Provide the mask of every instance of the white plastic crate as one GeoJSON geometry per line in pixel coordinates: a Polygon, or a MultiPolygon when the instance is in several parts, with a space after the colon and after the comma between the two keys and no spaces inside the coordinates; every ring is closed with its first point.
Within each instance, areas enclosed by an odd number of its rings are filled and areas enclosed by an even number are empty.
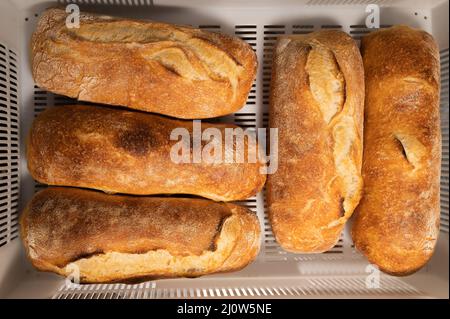
{"type": "Polygon", "coordinates": [[[127,17],[150,19],[189,25],[239,36],[250,44],[257,53],[259,63],[258,74],[245,107],[235,114],[219,119],[249,128],[268,127],[268,102],[272,48],[277,35],[309,32],[325,28],[339,29],[347,32],[357,39],[371,30],[365,28],[366,4],[378,4],[381,9],[381,28],[396,24],[405,24],[423,29],[433,34],[440,45],[442,80],[441,107],[443,146],[441,193],[441,231],[435,255],[426,267],[412,276],[398,278],[381,274],[379,288],[371,288],[367,284],[371,276],[367,261],[354,250],[347,228],[336,246],[325,254],[301,255],[284,252],[275,242],[267,219],[264,190],[255,197],[239,203],[258,213],[263,231],[261,252],[256,261],[240,272],[200,277],[202,278],[161,280],[135,285],[110,284],[106,285],[84,285],[80,287],[67,287],[63,278],[50,274],[35,271],[25,257],[19,237],[17,221],[20,210],[40,186],[36,184],[27,172],[24,144],[25,137],[36,114],[49,106],[71,103],[71,99],[46,92],[36,87],[31,76],[29,56],[30,38],[40,14],[47,7],[58,4],[64,5],[69,1],[3,0],[0,4],[0,297],[75,298],[274,298],[350,298],[354,297],[373,298],[448,297],[449,276],[449,125],[448,66],[449,0],[414,1],[408,0],[352,0],[246,1],[116,0],[87,0],[71,1],[79,4],[82,10],[127,17]]]}

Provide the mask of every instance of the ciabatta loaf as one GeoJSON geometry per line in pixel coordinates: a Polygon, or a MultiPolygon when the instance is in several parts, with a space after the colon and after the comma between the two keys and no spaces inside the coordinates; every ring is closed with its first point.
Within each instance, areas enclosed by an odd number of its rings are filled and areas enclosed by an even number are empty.
{"type": "Polygon", "coordinates": [[[363,197],[354,218],[352,233],[353,240],[357,249],[382,270],[393,275],[408,275],[423,267],[432,256],[438,235],[440,215],[439,194],[441,151],[441,140],[439,112],[440,71],[439,50],[431,35],[425,32],[404,26],[398,26],[372,33],[362,38],[362,52],[366,75],[365,129],[363,173],[365,187],[363,197]]]}
{"type": "Polygon", "coordinates": [[[158,278],[179,277],[191,277],[220,272],[226,272],[241,269],[256,257],[260,246],[260,227],[256,215],[247,209],[233,204],[219,203],[202,199],[139,197],[108,195],[100,192],[71,188],[48,188],[36,194],[21,215],[21,234],[27,254],[33,265],[43,271],[54,272],[64,276],[68,276],[83,283],[134,282],[158,278]]]}
{"type": "Polygon", "coordinates": [[[275,48],[272,75],[270,109],[270,127],[279,129],[279,160],[277,173],[268,176],[268,193],[269,215],[275,238],[282,247],[288,251],[306,253],[316,253],[326,251],[333,247],[338,240],[345,223],[352,214],[360,199],[362,188],[362,179],[361,175],[364,85],[362,59],[355,43],[345,32],[327,30],[311,33],[307,35],[280,36],[275,48]]]}
{"type": "Polygon", "coordinates": [[[201,123],[201,130],[200,134],[194,133],[194,122],[177,120],[156,115],[104,107],[75,105],[73,106],[51,107],[37,116],[33,123],[27,142],[27,154],[28,168],[33,178],[43,184],[89,188],[101,190],[110,193],[122,193],[139,195],[162,194],[192,194],[220,201],[243,200],[256,194],[263,187],[266,178],[257,143],[253,135],[243,139],[243,143],[226,142],[226,129],[237,129],[235,125],[201,123]],[[202,141],[201,134],[208,129],[212,129],[221,134],[202,141]],[[226,162],[229,154],[234,155],[233,161],[226,162]],[[241,154],[241,162],[236,155],[241,154]],[[179,137],[178,130],[182,133],[179,137]]]}
{"type": "Polygon", "coordinates": [[[244,105],[256,74],[257,61],[255,53],[250,46],[239,38],[193,28],[158,22],[124,19],[86,13],[81,13],[78,27],[69,28],[66,23],[68,14],[62,9],[52,8],[42,14],[32,38],[31,51],[33,76],[37,85],[46,90],[81,100],[105,104],[126,106],[135,109],[188,119],[210,118],[233,113],[244,105]]]}

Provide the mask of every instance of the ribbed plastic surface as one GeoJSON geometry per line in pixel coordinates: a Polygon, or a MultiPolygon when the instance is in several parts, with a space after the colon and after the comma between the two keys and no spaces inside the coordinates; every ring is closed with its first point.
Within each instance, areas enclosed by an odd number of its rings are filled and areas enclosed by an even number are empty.
{"type": "Polygon", "coordinates": [[[0,42],[0,246],[3,246],[18,236],[18,209],[19,187],[19,173],[18,169],[19,157],[19,120],[18,97],[18,61],[16,53],[0,42]]]}
{"type": "MultiPolygon", "coordinates": [[[[246,104],[242,110],[230,116],[214,120],[220,122],[230,122],[248,128],[268,127],[268,110],[271,70],[272,52],[277,36],[284,34],[303,34],[322,29],[346,30],[357,42],[363,35],[372,31],[361,24],[328,24],[321,23],[317,24],[309,22],[308,24],[272,24],[264,25],[238,24],[233,27],[224,28],[219,23],[197,24],[191,25],[211,31],[224,32],[238,36],[250,44],[257,54],[263,69],[253,86],[246,104]]],[[[265,196],[265,189],[257,196],[237,203],[249,208],[257,213],[263,226],[263,244],[259,260],[266,262],[305,261],[319,260],[324,261],[334,261],[356,259],[360,256],[354,249],[348,230],[344,232],[336,246],[326,253],[320,254],[294,254],[286,252],[276,243],[269,224],[265,196]]],[[[54,105],[58,106],[74,103],[75,100],[45,92],[35,86],[34,97],[36,114],[46,107],[54,105]]],[[[443,177],[442,188],[442,229],[448,232],[448,169],[443,177]],[[447,212],[445,209],[447,203],[447,212]]],[[[448,64],[448,49],[443,54],[442,86],[448,88],[448,64]]],[[[401,281],[392,279],[384,282],[387,286],[384,291],[377,293],[399,293],[395,288],[400,286],[401,281]]],[[[122,286],[92,285],[93,289],[99,289],[96,297],[101,297],[101,291],[108,290],[112,287],[116,290],[124,287],[133,288],[129,286],[122,286]]],[[[356,281],[344,281],[350,288],[370,294],[368,290],[356,281]]],[[[308,271],[314,274],[333,273],[333,269],[307,267],[308,271]]],[[[448,117],[442,116],[443,135],[448,137],[448,117]]],[[[71,296],[78,297],[77,293],[69,294],[70,289],[64,289],[56,296],[65,297],[71,296]]],[[[444,156],[443,167],[448,166],[448,144],[443,152],[444,156]]],[[[150,291],[146,290],[148,296],[157,297],[161,294],[157,288],[150,291]]],[[[303,289],[308,295],[315,291],[306,285],[303,289]]],[[[417,293],[411,286],[407,291],[417,293]]],[[[443,98],[443,104],[447,103],[448,111],[448,97],[447,102],[443,98]]],[[[391,25],[381,25],[382,29],[391,25]]],[[[295,288],[291,294],[297,295],[295,288]]],[[[42,185],[37,185],[37,189],[41,189],[42,185]]],[[[131,293],[123,296],[132,297],[131,293]]],[[[321,294],[327,290],[320,289],[321,294]]],[[[206,295],[206,297],[215,295],[206,295]]]]}
{"type": "MultiPolygon", "coordinates": [[[[49,295],[55,298],[155,298],[284,297],[354,296],[367,297],[417,297],[426,296],[424,292],[401,279],[382,275],[380,288],[370,290],[366,284],[367,275],[365,267],[368,263],[354,249],[347,228],[335,247],[327,253],[312,255],[293,254],[283,251],[275,241],[268,222],[264,189],[259,195],[237,203],[248,207],[258,214],[263,231],[262,248],[257,261],[241,272],[190,280],[181,279],[151,282],[138,285],[86,285],[76,288],[63,286],[49,295]]],[[[277,36],[283,34],[302,34],[322,29],[337,29],[345,31],[357,40],[370,31],[363,23],[366,15],[362,1],[327,1],[319,0],[301,1],[309,7],[263,8],[236,10],[225,8],[215,10],[211,8],[188,9],[155,8],[153,4],[160,1],[140,0],[91,0],[74,2],[88,5],[87,10],[138,18],[148,18],[182,24],[187,24],[204,29],[236,35],[249,43],[258,55],[258,74],[245,106],[236,114],[213,120],[234,123],[243,127],[254,129],[268,126],[268,111],[272,50],[277,36]],[[330,10],[325,4],[343,5],[330,10]]],[[[20,17],[24,25],[19,46],[23,48],[22,57],[1,44],[2,34],[0,29],[0,247],[18,236],[17,226],[19,185],[19,176],[22,182],[20,201],[22,206],[30,199],[33,193],[46,186],[34,183],[23,165],[19,175],[19,147],[23,148],[24,138],[19,138],[19,130],[26,132],[35,116],[44,109],[74,103],[72,99],[47,92],[35,86],[32,80],[27,59],[29,39],[41,12],[49,4],[44,2],[21,12],[20,17]],[[23,104],[19,119],[18,97],[21,92],[23,104]],[[23,70],[22,79],[18,74],[19,70],[23,70]],[[24,64],[21,69],[20,60],[24,64]]],[[[449,221],[449,178],[448,163],[449,159],[448,86],[448,48],[441,52],[442,91],[441,98],[441,114],[443,141],[443,151],[441,193],[441,231],[448,233],[449,221]]],[[[430,10],[403,8],[400,15],[398,11],[386,11],[381,27],[387,27],[393,24],[404,23],[431,30],[430,10]]],[[[29,270],[30,277],[43,284],[46,280],[29,270]]],[[[33,296],[39,296],[39,288],[33,287],[33,296]]],[[[385,5],[393,4],[386,1],[369,1],[385,5]]],[[[2,260],[0,258],[0,285],[2,260]]],[[[24,261],[28,270],[32,268],[24,261]]],[[[17,292],[21,296],[28,292],[17,292]]]]}
{"type": "Polygon", "coordinates": [[[449,50],[447,49],[441,51],[441,119],[442,141],[443,148],[442,153],[441,178],[441,230],[449,233],[449,50]]]}
{"type": "Polygon", "coordinates": [[[63,286],[52,298],[57,299],[137,299],[180,298],[184,299],[197,298],[221,298],[225,297],[238,298],[274,298],[279,297],[283,298],[296,297],[350,296],[369,297],[389,296],[406,297],[418,297],[425,296],[422,292],[396,278],[389,277],[381,279],[381,289],[367,289],[364,278],[352,277],[342,277],[340,278],[314,278],[302,280],[296,285],[281,285],[274,283],[266,285],[257,285],[251,284],[245,287],[234,287],[217,285],[213,287],[183,288],[158,288],[155,282],[149,282],[136,285],[112,284],[87,285],[70,288],[63,286]]]}

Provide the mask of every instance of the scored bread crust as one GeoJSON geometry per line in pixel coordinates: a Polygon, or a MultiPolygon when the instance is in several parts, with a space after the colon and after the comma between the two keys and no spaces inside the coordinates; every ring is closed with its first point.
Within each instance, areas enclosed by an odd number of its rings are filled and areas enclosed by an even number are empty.
{"type": "Polygon", "coordinates": [[[40,270],[54,272],[64,276],[70,276],[76,270],[79,274],[82,283],[119,282],[134,282],[157,278],[184,277],[194,277],[212,273],[233,271],[243,268],[255,258],[259,251],[260,243],[260,227],[256,215],[247,209],[233,204],[215,202],[203,199],[140,197],[109,195],[99,192],[73,188],[48,188],[37,193],[25,209],[21,217],[21,234],[27,254],[33,265],[40,270]]]}
{"type": "Polygon", "coordinates": [[[366,92],[363,176],[365,185],[363,197],[355,215],[352,230],[352,237],[356,248],[383,271],[393,275],[408,275],[423,267],[433,254],[439,231],[440,202],[439,197],[441,146],[439,103],[440,71],[439,53],[437,45],[430,34],[404,26],[396,26],[391,28],[372,33],[362,38],[362,53],[366,76],[366,92]]]}
{"type": "MultiPolygon", "coordinates": [[[[38,181],[44,184],[98,189],[110,193],[121,193],[141,195],[160,194],[192,194],[220,201],[243,200],[254,195],[263,187],[266,177],[262,170],[265,164],[261,162],[260,150],[254,136],[244,139],[244,158],[242,163],[226,163],[225,153],[237,153],[240,149],[235,143],[227,143],[225,128],[238,128],[234,125],[201,123],[202,132],[209,128],[220,131],[222,139],[215,149],[218,153],[222,147],[222,162],[209,162],[203,157],[194,162],[193,127],[192,121],[181,121],[156,115],[104,107],[75,105],[71,106],[52,107],[39,114],[34,121],[27,140],[27,161],[30,174],[38,181]],[[176,140],[171,140],[171,133],[184,128],[190,135],[183,138],[190,144],[185,146],[188,162],[177,163],[171,155],[181,143],[180,136],[175,136],[176,140]]],[[[197,154],[204,155],[212,141],[202,141],[202,147],[197,154]]]]}
{"type": "Polygon", "coordinates": [[[336,244],[346,221],[352,214],[360,199],[362,187],[361,173],[364,87],[364,78],[361,56],[355,43],[345,32],[326,30],[303,35],[282,36],[278,39],[274,52],[270,101],[270,128],[278,128],[279,143],[278,168],[275,174],[268,175],[268,193],[269,217],[276,240],[285,250],[300,253],[317,253],[329,250],[336,244]]]}
{"type": "Polygon", "coordinates": [[[105,104],[126,106],[135,109],[188,119],[210,118],[233,113],[244,105],[256,74],[257,62],[256,55],[250,46],[239,38],[193,28],[149,21],[123,19],[81,12],[79,28],[66,28],[67,13],[61,8],[49,8],[42,14],[32,38],[31,48],[32,66],[32,74],[37,85],[46,90],[81,100],[105,104]]]}

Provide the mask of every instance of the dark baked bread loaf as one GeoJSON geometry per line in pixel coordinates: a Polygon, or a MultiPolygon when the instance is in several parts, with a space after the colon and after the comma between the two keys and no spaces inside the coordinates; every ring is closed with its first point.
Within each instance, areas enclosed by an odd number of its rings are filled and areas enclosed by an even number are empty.
{"type": "MultiPolygon", "coordinates": [[[[254,195],[263,187],[266,177],[260,169],[265,167],[258,155],[259,148],[253,136],[244,139],[244,160],[240,163],[236,160],[232,163],[227,163],[225,156],[239,151],[235,143],[225,143],[225,128],[237,128],[233,125],[202,123],[201,129],[215,128],[222,134],[218,149],[222,148],[222,161],[208,162],[202,157],[196,162],[193,156],[193,122],[176,120],[155,115],[116,109],[92,106],[65,106],[50,108],[43,112],[35,119],[27,141],[27,157],[29,170],[34,179],[44,184],[90,188],[102,190],[111,193],[122,193],[142,195],[155,194],[192,194],[220,201],[242,200],[254,195]],[[185,129],[190,135],[187,141],[190,145],[186,147],[187,162],[174,162],[170,153],[177,149],[174,144],[182,143],[178,140],[170,140],[171,134],[174,129],[185,129]]],[[[207,141],[203,141],[201,152],[205,155],[207,141]]]]}
{"type": "Polygon", "coordinates": [[[79,274],[79,281],[86,283],[117,282],[137,281],[168,277],[193,277],[213,273],[237,270],[247,265],[256,257],[260,246],[260,227],[256,215],[247,209],[233,204],[219,203],[201,199],[142,197],[111,195],[98,192],[73,188],[48,188],[36,194],[21,216],[21,235],[29,258],[34,266],[43,271],[50,271],[66,276],[79,274]]]}

